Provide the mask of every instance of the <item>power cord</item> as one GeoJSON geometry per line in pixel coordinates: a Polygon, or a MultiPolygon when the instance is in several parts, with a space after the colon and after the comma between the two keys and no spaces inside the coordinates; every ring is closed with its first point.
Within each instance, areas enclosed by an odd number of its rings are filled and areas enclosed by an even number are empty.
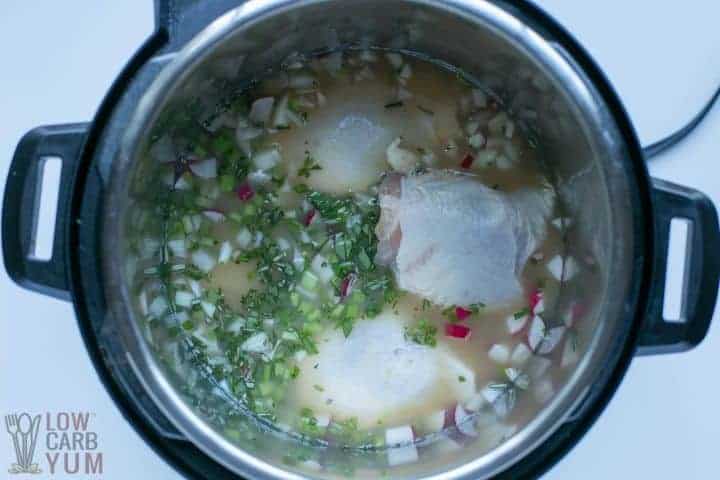
{"type": "Polygon", "coordinates": [[[683,140],[703,121],[714,105],[720,95],[720,88],[718,88],[710,99],[699,113],[687,124],[675,132],[668,136],[643,148],[645,159],[649,160],[661,154],[683,140]]]}

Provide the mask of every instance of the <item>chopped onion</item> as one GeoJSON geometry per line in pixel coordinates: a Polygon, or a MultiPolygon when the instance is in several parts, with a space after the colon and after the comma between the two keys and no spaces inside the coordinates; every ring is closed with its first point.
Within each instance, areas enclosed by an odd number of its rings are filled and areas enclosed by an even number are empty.
{"type": "Polygon", "coordinates": [[[225,220],[225,216],[223,212],[216,210],[209,209],[203,211],[203,215],[210,220],[215,223],[219,223],[225,220]]]}
{"type": "Polygon", "coordinates": [[[241,346],[241,350],[248,352],[259,353],[267,355],[271,352],[272,347],[265,332],[259,332],[246,339],[241,346]]]}
{"type": "Polygon", "coordinates": [[[214,315],[216,310],[216,305],[213,303],[205,301],[202,301],[200,304],[202,308],[203,311],[208,318],[213,318],[214,315]]]}
{"type": "Polygon", "coordinates": [[[239,246],[244,249],[250,246],[250,244],[252,241],[252,235],[250,231],[244,227],[238,234],[235,239],[239,246]]]}
{"type": "Polygon", "coordinates": [[[192,255],[192,261],[199,269],[205,273],[209,273],[215,266],[216,262],[214,257],[210,255],[207,251],[203,250],[196,250],[192,255]]]}
{"type": "Polygon", "coordinates": [[[515,335],[524,329],[530,317],[526,314],[517,317],[513,314],[506,318],[506,324],[508,331],[511,335],[515,335]]]}
{"type": "Polygon", "coordinates": [[[273,168],[280,163],[282,159],[280,153],[277,148],[270,148],[258,151],[253,157],[253,162],[256,167],[261,170],[269,170],[273,168]]]}
{"type": "Polygon", "coordinates": [[[526,390],[529,386],[530,380],[528,375],[515,368],[508,368],[504,370],[507,377],[514,385],[522,390],[526,390]]]}
{"type": "Polygon", "coordinates": [[[483,134],[479,132],[477,132],[469,137],[468,139],[468,143],[474,148],[478,149],[482,147],[485,143],[486,140],[483,134]]]}
{"type": "Polygon", "coordinates": [[[518,343],[514,349],[510,357],[510,364],[516,367],[522,366],[531,358],[532,352],[525,343],[518,343]]]}
{"type": "Polygon", "coordinates": [[[175,295],[175,304],[183,308],[190,308],[192,304],[195,297],[191,292],[184,291],[178,290],[175,295]]]}
{"type": "Polygon", "coordinates": [[[424,432],[431,433],[442,431],[445,425],[446,410],[438,410],[430,414],[425,417],[422,422],[422,429],[424,432]]]}
{"type": "Polygon", "coordinates": [[[222,264],[228,262],[231,258],[233,249],[229,241],[224,241],[221,245],[218,257],[218,263],[222,264]]]}
{"type": "Polygon", "coordinates": [[[398,137],[390,143],[386,150],[386,156],[388,164],[396,171],[403,173],[409,173],[415,169],[419,161],[419,158],[416,153],[410,150],[400,147],[402,139],[398,137]]]}
{"type": "Polygon", "coordinates": [[[168,306],[167,302],[164,297],[158,295],[150,304],[148,310],[151,315],[156,318],[160,318],[167,310],[168,306]]]}
{"type": "Polygon", "coordinates": [[[386,430],[385,437],[385,442],[388,447],[387,452],[389,465],[393,466],[415,462],[418,458],[418,453],[414,443],[414,433],[411,426],[405,426],[397,427],[386,430]]]}
{"type": "Polygon", "coordinates": [[[325,257],[319,254],[317,254],[314,258],[311,264],[311,267],[314,273],[316,273],[318,277],[322,282],[327,284],[329,282],[335,277],[334,271],[325,257]]]}
{"type": "Polygon", "coordinates": [[[187,254],[187,250],[186,246],[185,239],[174,239],[176,240],[171,240],[167,242],[167,247],[171,250],[173,255],[181,258],[185,258],[187,254]]]}
{"type": "Polygon", "coordinates": [[[395,70],[399,71],[403,64],[403,59],[401,55],[397,53],[392,52],[388,52],[385,56],[391,65],[395,70]]]}
{"type": "Polygon", "coordinates": [[[190,280],[189,283],[191,290],[195,296],[196,297],[200,297],[202,294],[202,288],[199,282],[195,280],[190,280]]]}
{"type": "Polygon", "coordinates": [[[541,354],[549,354],[558,345],[566,329],[564,326],[548,328],[543,320],[540,316],[535,316],[532,321],[528,333],[528,346],[535,352],[541,354]]]}
{"type": "Polygon", "coordinates": [[[253,197],[255,193],[253,189],[249,183],[242,183],[237,189],[237,194],[238,198],[242,201],[248,201],[253,197]]]}
{"type": "Polygon", "coordinates": [[[470,327],[463,325],[459,324],[447,323],[445,326],[445,334],[450,337],[463,339],[467,339],[471,336],[471,331],[470,327]]]}
{"type": "Polygon", "coordinates": [[[251,122],[258,124],[265,125],[270,119],[275,100],[273,97],[264,97],[254,101],[251,107],[248,117],[251,122]]]}
{"type": "Polygon", "coordinates": [[[508,346],[503,344],[495,344],[489,349],[488,354],[489,358],[494,362],[500,364],[508,364],[510,357],[510,350],[508,346]]]}
{"type": "Polygon", "coordinates": [[[264,129],[254,126],[249,125],[245,126],[239,126],[236,130],[236,139],[240,145],[243,142],[247,142],[256,138],[260,136],[264,133],[264,129]]]}
{"type": "Polygon", "coordinates": [[[201,161],[191,162],[189,164],[189,168],[193,174],[199,177],[207,179],[213,178],[217,178],[217,160],[212,157],[201,161]]]}
{"type": "Polygon", "coordinates": [[[305,259],[302,254],[301,250],[300,250],[296,248],[294,251],[293,255],[292,262],[294,266],[297,271],[302,271],[304,268],[305,263],[305,259]]]}
{"type": "Polygon", "coordinates": [[[461,162],[460,166],[464,169],[469,169],[472,165],[474,161],[474,157],[471,153],[466,153],[461,162]]]}

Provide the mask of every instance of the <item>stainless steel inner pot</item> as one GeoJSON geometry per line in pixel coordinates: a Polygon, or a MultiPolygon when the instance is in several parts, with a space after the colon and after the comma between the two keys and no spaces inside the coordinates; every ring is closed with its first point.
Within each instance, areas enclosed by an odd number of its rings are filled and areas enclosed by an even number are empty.
{"type": "MultiPolygon", "coordinates": [[[[563,424],[581,403],[597,375],[602,371],[629,312],[623,311],[623,300],[632,295],[636,223],[633,218],[635,179],[629,174],[626,145],[610,111],[573,56],[515,8],[501,1],[465,0],[272,0],[247,2],[213,21],[177,52],[155,60],[163,68],[149,87],[140,95],[111,170],[103,231],[105,292],[128,362],[155,404],[181,433],[220,464],[247,478],[335,478],[354,465],[357,477],[464,479],[487,478],[521,460],[563,424]],[[568,230],[567,255],[580,259],[594,258],[593,281],[587,268],[564,287],[554,311],[561,316],[581,293],[591,308],[581,326],[582,359],[540,414],[513,436],[489,452],[476,441],[450,453],[431,446],[421,450],[418,461],[390,468],[384,452],[355,452],[307,447],[307,456],[333,467],[314,471],[312,463],[288,465],[285,456],[299,447],[298,442],[248,421],[238,420],[242,434],[227,435],[225,413],[239,414],[230,397],[210,381],[206,382],[190,362],[178,371],[170,371],[160,361],[145,335],[131,284],[139,259],[127,251],[127,233],[143,206],[134,200],[134,190],[147,165],[140,159],[161,112],[197,98],[212,98],[222,86],[241,84],[282,61],[295,52],[310,53],[357,46],[404,50],[461,68],[481,84],[497,93],[514,113],[526,113],[527,127],[536,134],[541,155],[574,228],[568,230]],[[244,58],[237,75],[224,68],[230,59],[244,58]]],[[[192,23],[193,8],[188,9],[184,21],[192,23]]],[[[203,1],[194,6],[199,16],[203,1]]]]}

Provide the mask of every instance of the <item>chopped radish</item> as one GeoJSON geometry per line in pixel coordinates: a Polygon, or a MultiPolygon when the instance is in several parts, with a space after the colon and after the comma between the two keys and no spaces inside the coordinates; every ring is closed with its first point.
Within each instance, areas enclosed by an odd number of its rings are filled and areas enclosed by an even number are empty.
{"type": "Polygon", "coordinates": [[[304,217],[303,223],[306,227],[312,224],[315,218],[317,213],[315,209],[311,209],[306,213],[304,217]]]}
{"type": "Polygon", "coordinates": [[[499,388],[494,388],[493,384],[489,384],[481,390],[481,394],[487,403],[493,404],[499,399],[503,392],[499,388]]]}
{"type": "Polygon", "coordinates": [[[198,250],[192,254],[192,261],[199,269],[205,273],[209,272],[214,268],[216,263],[214,257],[210,255],[207,251],[203,250],[198,250]]]}
{"type": "Polygon", "coordinates": [[[269,148],[258,151],[253,157],[253,162],[256,167],[261,170],[266,171],[271,169],[281,162],[282,158],[277,148],[269,148]]]}
{"type": "Polygon", "coordinates": [[[561,360],[561,367],[566,368],[577,363],[579,359],[579,354],[576,342],[574,338],[568,336],[565,341],[562,355],[561,360]]]}
{"type": "Polygon", "coordinates": [[[256,124],[266,124],[270,118],[275,99],[272,97],[265,97],[255,100],[252,104],[250,112],[248,117],[250,121],[256,124]]]}
{"type": "Polygon", "coordinates": [[[356,278],[354,274],[350,274],[344,278],[341,283],[340,287],[340,291],[339,291],[341,298],[347,297],[351,292],[355,282],[356,278]]]}
{"type": "Polygon", "coordinates": [[[461,162],[460,166],[464,169],[469,169],[472,165],[474,160],[474,156],[470,153],[466,153],[461,162]]]}
{"type": "Polygon", "coordinates": [[[537,315],[543,313],[545,310],[544,293],[541,289],[536,289],[531,292],[529,299],[530,310],[532,315],[537,315]]]}
{"type": "Polygon", "coordinates": [[[558,345],[566,329],[564,326],[548,328],[540,316],[535,316],[532,321],[528,334],[528,346],[535,352],[541,354],[548,354],[558,345]]]}
{"type": "Polygon", "coordinates": [[[228,262],[231,258],[233,249],[229,241],[224,241],[221,246],[218,257],[218,263],[222,264],[228,262]]]}
{"type": "Polygon", "coordinates": [[[472,311],[464,308],[462,307],[456,307],[455,310],[455,314],[457,319],[461,321],[462,321],[469,317],[472,313],[472,311]]]}
{"type": "Polygon", "coordinates": [[[510,358],[510,350],[507,345],[501,344],[495,344],[489,349],[488,354],[489,358],[494,362],[500,364],[507,364],[510,358]]]}
{"type": "Polygon", "coordinates": [[[456,338],[465,339],[469,338],[471,334],[471,329],[467,326],[458,324],[448,323],[445,326],[445,335],[451,337],[456,338]]]}
{"type": "Polygon", "coordinates": [[[243,183],[238,187],[237,191],[237,195],[240,200],[245,201],[249,200],[253,197],[255,193],[253,189],[249,183],[243,183]]]}
{"type": "Polygon", "coordinates": [[[459,432],[466,436],[473,437],[477,436],[478,434],[473,421],[473,416],[471,412],[467,410],[461,405],[459,404],[455,406],[454,412],[454,416],[455,424],[459,432]]]}
{"type": "Polygon", "coordinates": [[[532,352],[524,342],[517,344],[510,357],[510,364],[517,367],[524,365],[528,361],[532,355],[532,352]]]}
{"type": "Polygon", "coordinates": [[[554,388],[552,382],[550,378],[546,378],[535,384],[533,391],[533,396],[538,403],[543,404],[547,403],[554,394],[554,388]]]}
{"type": "Polygon", "coordinates": [[[418,457],[417,449],[414,444],[414,433],[411,426],[405,426],[397,427],[386,430],[385,437],[385,444],[389,447],[387,451],[388,457],[388,463],[392,466],[409,463],[417,461],[418,457]]]}
{"type": "Polygon", "coordinates": [[[289,251],[292,247],[292,246],[289,240],[283,237],[279,237],[275,240],[279,248],[284,251],[289,251]]]}
{"type": "Polygon", "coordinates": [[[205,210],[203,211],[203,215],[210,220],[215,223],[219,223],[225,220],[225,215],[221,211],[208,209],[210,210],[205,210]]]}
{"type": "Polygon", "coordinates": [[[189,164],[189,168],[193,174],[199,177],[208,179],[217,177],[217,160],[212,157],[201,161],[191,162],[189,164]]]}
{"type": "Polygon", "coordinates": [[[506,318],[506,325],[508,330],[511,335],[514,335],[524,329],[530,317],[528,314],[512,314],[506,318]]]}

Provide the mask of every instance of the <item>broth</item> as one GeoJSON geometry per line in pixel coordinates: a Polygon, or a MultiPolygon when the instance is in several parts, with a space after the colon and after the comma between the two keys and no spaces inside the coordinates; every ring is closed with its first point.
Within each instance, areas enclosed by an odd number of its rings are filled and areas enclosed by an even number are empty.
{"type": "MultiPolygon", "coordinates": [[[[366,449],[432,440],[438,432],[455,429],[454,441],[486,435],[489,448],[511,435],[550,399],[564,369],[578,360],[570,315],[558,320],[542,316],[558,294],[561,277],[569,278],[578,267],[562,260],[564,220],[554,202],[554,193],[526,133],[492,93],[470,86],[462,77],[421,59],[366,49],[288,63],[285,68],[242,91],[200,125],[194,117],[170,118],[172,132],[157,136],[147,152],[159,166],[147,181],[164,183],[154,189],[163,208],[162,241],[140,239],[133,247],[149,260],[138,301],[155,347],[169,364],[182,362],[178,339],[187,339],[198,351],[193,360],[209,369],[217,384],[268,425],[310,441],[366,449]],[[458,272],[442,271],[430,288],[420,274],[400,273],[404,242],[422,242],[422,230],[413,241],[407,222],[400,240],[384,230],[383,217],[392,213],[386,205],[414,192],[444,197],[446,190],[430,191],[435,180],[451,189],[460,184],[503,207],[509,218],[528,230],[527,251],[510,255],[520,270],[507,274],[517,280],[518,290],[500,302],[437,303],[432,295],[456,282],[470,299],[487,295],[458,272]],[[383,251],[383,233],[394,251],[383,251]]],[[[459,253],[446,245],[436,245],[439,259],[456,266],[459,253]]],[[[456,213],[457,203],[450,202],[436,219],[429,205],[427,223],[456,213]]],[[[506,245],[484,252],[489,261],[502,257],[506,245]]],[[[476,216],[464,216],[467,229],[474,232],[476,216]]],[[[450,298],[458,292],[444,292],[438,298],[450,298]]]]}

